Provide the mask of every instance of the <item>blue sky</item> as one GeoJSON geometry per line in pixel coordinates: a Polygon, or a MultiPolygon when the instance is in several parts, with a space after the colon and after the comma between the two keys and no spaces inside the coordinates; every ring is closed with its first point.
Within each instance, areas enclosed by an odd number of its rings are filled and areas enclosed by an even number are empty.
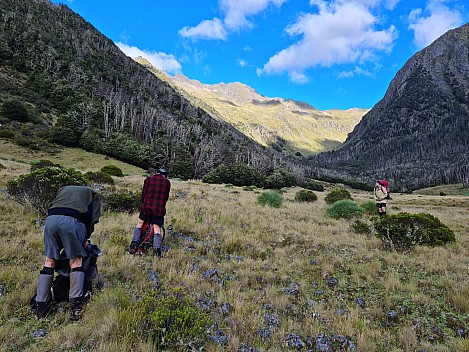
{"type": "Polygon", "coordinates": [[[180,73],[206,84],[240,82],[252,87],[260,94],[271,98],[278,97],[306,102],[319,109],[371,108],[383,97],[391,80],[409,58],[448,30],[460,26],[469,21],[469,5],[466,0],[333,0],[198,0],[53,0],[54,3],[64,3],[113,41],[130,57],[144,56],[154,65],[172,75],[180,73]]]}

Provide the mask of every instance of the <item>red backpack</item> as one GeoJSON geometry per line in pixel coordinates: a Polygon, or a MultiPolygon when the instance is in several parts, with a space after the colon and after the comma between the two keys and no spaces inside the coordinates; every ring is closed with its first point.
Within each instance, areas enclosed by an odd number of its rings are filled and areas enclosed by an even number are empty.
{"type": "Polygon", "coordinates": [[[379,179],[379,183],[386,188],[387,194],[387,199],[390,199],[390,193],[388,181],[384,179],[380,180],[379,179]]]}

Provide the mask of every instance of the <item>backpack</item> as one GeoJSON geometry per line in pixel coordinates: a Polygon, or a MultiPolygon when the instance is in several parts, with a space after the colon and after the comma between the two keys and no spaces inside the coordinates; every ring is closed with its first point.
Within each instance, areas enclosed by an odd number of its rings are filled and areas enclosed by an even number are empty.
{"type": "MultiPolygon", "coordinates": [[[[151,248],[153,247],[154,227],[147,219],[142,226],[141,233],[141,235],[138,241],[137,248],[135,254],[143,255],[146,252],[151,248]]],[[[165,230],[164,226],[161,226],[162,236],[164,241],[166,231],[165,230]]]]}
{"type": "MultiPolygon", "coordinates": [[[[102,286],[102,282],[99,282],[97,263],[97,258],[101,251],[97,245],[89,244],[86,250],[88,256],[83,258],[82,266],[85,273],[82,301],[88,302],[92,296],[94,287],[102,286]]],[[[57,261],[57,265],[54,269],[57,274],[54,278],[52,284],[50,302],[51,304],[61,302],[68,302],[69,298],[69,293],[70,281],[69,277],[70,271],[69,261],[65,256],[65,254],[62,250],[61,254],[61,258],[57,261]]],[[[30,305],[33,310],[35,309],[36,301],[36,294],[30,299],[30,305]]]]}
{"type": "Polygon", "coordinates": [[[387,195],[386,199],[390,199],[390,193],[388,181],[384,179],[380,180],[379,179],[379,183],[386,188],[387,194],[387,195]]]}

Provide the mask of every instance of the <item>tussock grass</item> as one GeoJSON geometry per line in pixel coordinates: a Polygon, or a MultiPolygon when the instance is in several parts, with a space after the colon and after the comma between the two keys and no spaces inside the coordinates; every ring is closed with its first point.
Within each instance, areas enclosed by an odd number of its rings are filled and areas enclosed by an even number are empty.
{"type": "MultiPolygon", "coordinates": [[[[42,223],[38,216],[20,206],[4,195],[0,195],[0,284],[7,288],[0,295],[0,351],[88,350],[111,351],[154,351],[154,345],[146,339],[137,310],[145,292],[156,290],[156,297],[168,297],[179,286],[199,309],[212,304],[205,311],[217,325],[212,334],[218,329],[226,335],[227,341],[224,346],[207,339],[204,346],[207,351],[235,350],[242,344],[273,351],[287,350],[285,336],[293,332],[303,338],[326,334],[330,339],[334,334],[347,335],[361,351],[462,351],[469,350],[467,339],[457,338],[447,319],[454,316],[467,330],[469,304],[469,236],[469,198],[447,195],[439,206],[435,206],[435,195],[394,195],[387,208],[390,214],[402,211],[413,213],[427,212],[437,217],[455,232],[456,242],[443,247],[418,247],[410,253],[384,252],[380,241],[373,236],[358,234],[350,230],[351,220],[329,218],[326,212],[325,192],[318,192],[318,201],[313,203],[294,202],[298,188],[287,189],[281,208],[263,207],[257,203],[257,193],[224,186],[174,180],[165,223],[174,227],[167,235],[163,260],[149,256],[132,256],[126,253],[138,214],[104,213],[91,239],[103,250],[97,262],[105,286],[93,296],[79,324],[70,323],[66,306],[47,319],[36,321],[29,310],[29,300],[35,292],[38,271],[42,266],[42,223]],[[446,337],[437,343],[430,343],[427,336],[435,324],[443,330],[446,337]],[[383,322],[391,309],[399,313],[399,325],[387,327],[383,322]],[[258,329],[269,329],[271,337],[265,340],[260,337],[258,329]],[[34,338],[33,333],[39,329],[48,330],[45,338],[34,338]],[[418,336],[415,322],[420,322],[426,335],[418,336]],[[230,311],[222,311],[223,303],[230,303],[230,311]],[[330,286],[330,279],[337,279],[337,284],[330,286]],[[363,308],[356,302],[360,298],[364,303],[363,308]],[[286,292],[296,286],[297,292],[286,292]]],[[[115,187],[140,191],[143,176],[135,174],[116,179],[115,187]]],[[[353,191],[353,198],[360,202],[370,200],[370,193],[353,191]]],[[[12,178],[30,169],[6,167],[12,178]]]]}

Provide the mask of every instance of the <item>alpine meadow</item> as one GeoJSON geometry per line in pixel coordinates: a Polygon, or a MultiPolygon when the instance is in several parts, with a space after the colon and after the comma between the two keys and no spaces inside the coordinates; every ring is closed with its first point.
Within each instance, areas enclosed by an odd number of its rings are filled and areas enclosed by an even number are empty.
{"type": "Polygon", "coordinates": [[[141,58],[128,58],[114,43],[67,6],[44,0],[0,0],[0,351],[238,351],[260,351],[469,352],[469,100],[469,24],[449,31],[407,61],[392,81],[385,96],[371,109],[319,110],[306,103],[288,99],[264,97],[243,83],[206,85],[182,75],[170,76],[141,58]],[[44,258],[44,228],[48,207],[60,188],[67,185],[89,186],[100,194],[102,215],[89,240],[100,248],[92,293],[78,321],[72,321],[67,303],[55,301],[48,316],[37,318],[32,307],[44,258]],[[168,169],[171,188],[167,209],[161,259],[150,251],[130,255],[129,246],[138,219],[144,181],[156,168],[168,169]],[[390,199],[378,200],[374,195],[375,180],[389,180],[390,199]],[[376,206],[386,201],[386,214],[379,214],[376,206]],[[377,152],[385,156],[380,160],[374,159],[377,152]]]}

